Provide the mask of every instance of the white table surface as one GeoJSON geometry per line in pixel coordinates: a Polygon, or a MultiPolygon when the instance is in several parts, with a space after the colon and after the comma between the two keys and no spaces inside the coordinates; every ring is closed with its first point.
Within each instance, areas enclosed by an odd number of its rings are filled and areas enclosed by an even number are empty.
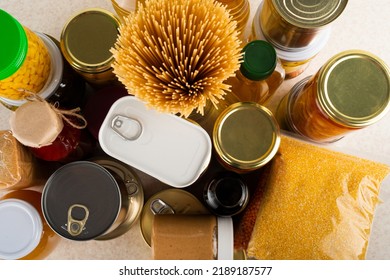
{"type": "MultiPolygon", "coordinates": [[[[390,12],[390,3],[386,0],[367,1],[363,0],[350,0],[344,12],[332,25],[332,32],[329,42],[321,52],[311,63],[308,69],[302,74],[296,78],[285,82],[269,106],[274,110],[279,100],[297,82],[303,78],[314,73],[332,56],[344,50],[353,49],[359,49],[369,51],[377,55],[390,65],[390,24],[388,16],[390,12]]],[[[14,16],[23,24],[33,30],[51,35],[59,39],[62,28],[68,18],[82,9],[96,7],[104,8],[114,12],[111,2],[106,0],[0,0],[0,7],[14,16]]],[[[142,238],[138,222],[124,235],[111,241],[96,241],[78,242],[62,239],[58,247],[47,259],[150,259],[151,251],[142,238]]],[[[372,159],[384,161],[390,164],[390,114],[387,114],[382,120],[371,126],[348,135],[341,140],[329,146],[334,147],[356,155],[364,155],[372,159]]],[[[367,255],[367,259],[385,259],[390,260],[390,181],[388,177],[382,186],[380,197],[383,202],[378,206],[375,216],[367,255]]],[[[11,111],[0,105],[0,130],[9,129],[8,119],[11,111]]],[[[260,0],[250,0],[251,6],[251,20],[256,10],[260,0]]],[[[248,29],[251,21],[248,24],[248,29]]]]}

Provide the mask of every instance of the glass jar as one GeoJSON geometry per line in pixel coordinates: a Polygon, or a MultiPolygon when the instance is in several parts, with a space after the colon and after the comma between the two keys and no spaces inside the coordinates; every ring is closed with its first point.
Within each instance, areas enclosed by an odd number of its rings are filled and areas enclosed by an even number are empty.
{"type": "Polygon", "coordinates": [[[237,30],[239,33],[239,38],[243,41],[244,41],[245,35],[245,31],[250,14],[250,4],[248,0],[217,0],[217,2],[219,2],[226,6],[227,9],[232,17],[232,19],[236,21],[237,23],[237,30]]]}
{"type": "Polygon", "coordinates": [[[294,0],[290,1],[276,0],[264,0],[260,15],[256,16],[254,20],[259,22],[263,33],[266,39],[276,47],[283,50],[291,50],[308,48],[318,40],[324,33],[328,32],[330,25],[343,11],[347,4],[348,0],[335,0],[331,1],[325,0],[294,0]]]}
{"type": "Polygon", "coordinates": [[[203,195],[204,200],[211,212],[218,216],[232,216],[236,215],[240,213],[244,210],[248,203],[249,199],[249,192],[248,187],[241,176],[234,172],[221,172],[221,173],[214,175],[213,178],[209,181],[204,190],[203,195]]]}
{"type": "Polygon", "coordinates": [[[115,44],[119,31],[119,19],[114,15],[108,11],[96,8],[82,11],[70,18],[63,28],[60,40],[62,53],[70,65],[88,82],[94,86],[100,86],[112,83],[117,82],[116,76],[112,71],[111,63],[115,60],[110,50],[115,44]]]}
{"type": "Polygon", "coordinates": [[[267,164],[274,156],[278,150],[280,143],[280,135],[279,126],[271,111],[264,107],[254,102],[240,102],[232,105],[225,109],[218,118],[215,124],[213,134],[213,142],[217,157],[220,162],[226,169],[239,173],[245,173],[253,171],[267,164]]]}
{"type": "Polygon", "coordinates": [[[51,228],[59,235],[67,239],[80,241],[93,240],[106,240],[115,238],[127,232],[137,219],[142,209],[143,201],[143,189],[137,177],[130,167],[108,157],[92,159],[92,161],[77,161],[64,165],[51,175],[44,187],[42,197],[42,207],[45,218],[51,228]]]}
{"type": "Polygon", "coordinates": [[[154,216],[152,228],[151,240],[152,254],[153,259],[160,260],[211,260],[215,259],[222,260],[233,260],[233,225],[231,217],[218,217],[211,215],[195,215],[175,214],[171,215],[161,214],[154,216]]]}
{"type": "MultiPolygon", "coordinates": [[[[291,79],[296,77],[303,73],[315,57],[323,48],[326,44],[330,36],[331,29],[325,29],[308,47],[304,48],[298,48],[282,49],[274,45],[277,55],[281,62],[281,64],[285,71],[285,79],[291,79]]],[[[250,40],[267,40],[266,36],[263,33],[259,20],[262,9],[262,2],[258,8],[252,24],[252,32],[250,36],[250,40]]]]}
{"type": "Polygon", "coordinates": [[[0,198],[0,222],[2,230],[0,232],[0,259],[19,259],[32,260],[45,259],[55,248],[60,240],[56,234],[52,231],[45,221],[43,215],[41,208],[41,193],[33,190],[18,190],[7,193],[0,198]]]}
{"type": "Polygon", "coordinates": [[[388,111],[390,107],[390,71],[383,61],[374,55],[365,51],[355,50],[349,50],[338,54],[327,61],[314,76],[305,79],[296,84],[281,102],[277,111],[278,121],[289,129],[315,142],[331,142],[336,141],[348,133],[368,126],[380,120],[388,111]]]}
{"type": "Polygon", "coordinates": [[[1,27],[0,36],[0,43],[2,46],[2,51],[0,54],[0,96],[8,99],[15,100],[23,99],[26,91],[35,93],[39,93],[45,85],[49,77],[51,68],[51,61],[49,51],[40,37],[26,27],[22,26],[17,20],[3,10],[0,10],[0,23],[1,27]]]}
{"type": "Polygon", "coordinates": [[[226,83],[230,85],[233,93],[238,97],[240,101],[255,102],[261,104],[265,104],[274,94],[284,80],[285,72],[278,59],[274,47],[266,41],[259,40],[255,40],[246,45],[243,50],[243,60],[240,67],[235,76],[227,79],[226,83]]]}

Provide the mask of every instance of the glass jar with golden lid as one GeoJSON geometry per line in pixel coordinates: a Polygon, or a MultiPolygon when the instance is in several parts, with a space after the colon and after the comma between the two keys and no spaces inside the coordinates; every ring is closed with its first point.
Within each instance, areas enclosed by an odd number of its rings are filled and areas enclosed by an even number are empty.
{"type": "Polygon", "coordinates": [[[239,173],[245,173],[253,171],[267,164],[274,156],[278,150],[280,143],[280,133],[279,126],[271,111],[265,107],[254,102],[238,102],[225,109],[220,115],[215,123],[213,133],[213,142],[217,157],[221,164],[227,169],[239,173]]]}
{"type": "Polygon", "coordinates": [[[278,110],[278,116],[284,115],[284,120],[289,129],[317,142],[332,142],[338,140],[344,135],[355,130],[363,128],[373,124],[380,120],[390,110],[390,69],[380,58],[368,52],[359,50],[350,50],[339,53],[327,61],[315,75],[296,84],[282,102],[278,110]]]}

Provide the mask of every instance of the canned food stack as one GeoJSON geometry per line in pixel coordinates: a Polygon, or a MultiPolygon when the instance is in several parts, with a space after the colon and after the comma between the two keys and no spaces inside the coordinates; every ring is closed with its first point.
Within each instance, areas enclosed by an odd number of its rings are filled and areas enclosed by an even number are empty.
{"type": "Polygon", "coordinates": [[[381,186],[390,171],[389,164],[333,150],[331,143],[378,122],[390,109],[390,71],[385,62],[373,54],[360,50],[343,51],[332,57],[312,76],[307,76],[283,93],[282,83],[303,73],[308,64],[327,42],[333,21],[344,11],[347,1],[290,1],[266,0],[251,8],[253,1],[173,0],[110,1],[118,16],[102,8],[80,10],[65,21],[58,41],[50,35],[30,31],[9,14],[0,9],[1,40],[10,40],[1,54],[0,85],[1,102],[11,111],[8,130],[0,131],[0,259],[78,258],[79,250],[105,248],[99,255],[131,259],[142,251],[141,256],[158,260],[189,259],[219,260],[248,259],[364,259],[381,186]],[[241,39],[252,8],[257,11],[253,19],[253,33],[248,41],[241,39]],[[268,103],[277,93],[284,96],[277,108],[271,108],[268,103]],[[130,3],[138,6],[133,12],[125,14],[123,10],[130,3]],[[61,254],[69,246],[76,249],[61,254]]]}
{"type": "Polygon", "coordinates": [[[264,39],[271,43],[275,48],[286,72],[286,79],[291,79],[301,74],[307,67],[312,59],[318,54],[328,41],[330,35],[332,22],[342,13],[347,4],[348,0],[326,1],[313,1],[309,0],[305,1],[292,1],[264,0],[259,6],[253,20],[252,32],[251,39],[264,39]]]}

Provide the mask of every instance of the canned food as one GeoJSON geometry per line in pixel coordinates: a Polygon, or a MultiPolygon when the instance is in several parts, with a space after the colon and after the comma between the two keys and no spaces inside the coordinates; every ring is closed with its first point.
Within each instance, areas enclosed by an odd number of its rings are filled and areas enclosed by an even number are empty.
{"type": "Polygon", "coordinates": [[[58,235],[71,240],[86,240],[97,239],[102,240],[114,238],[126,232],[139,215],[143,201],[143,191],[138,181],[131,171],[125,167],[111,161],[96,160],[103,164],[87,161],[79,161],[66,164],[53,173],[45,185],[42,198],[42,207],[45,218],[49,225],[58,235]]]}
{"type": "Polygon", "coordinates": [[[170,188],[158,192],[151,196],[145,204],[142,210],[140,221],[140,226],[142,235],[146,243],[150,246],[151,244],[151,235],[153,219],[155,215],[164,214],[186,215],[205,214],[209,214],[209,212],[197,198],[191,193],[181,189],[170,188]]]}
{"type": "Polygon", "coordinates": [[[0,56],[0,96],[13,100],[23,99],[27,91],[35,93],[39,93],[46,83],[50,74],[51,62],[48,50],[44,43],[39,36],[26,27],[22,26],[17,20],[3,10],[0,10],[0,24],[2,27],[0,33],[0,44],[8,47],[3,47],[0,56]]]}
{"type": "Polygon", "coordinates": [[[173,187],[186,187],[195,182],[208,166],[211,158],[211,141],[206,131],[199,126],[173,114],[163,113],[147,108],[144,102],[132,96],[127,96],[119,99],[112,105],[99,131],[99,142],[103,150],[109,155],[131,166],[140,170],[173,187]]]}
{"type": "Polygon", "coordinates": [[[264,0],[260,16],[254,19],[260,22],[262,31],[267,40],[276,47],[283,50],[294,50],[307,48],[316,42],[324,33],[328,32],[330,25],[343,11],[348,1],[346,0],[334,0],[330,1],[326,0],[294,0],[290,1],[278,0],[264,0]]]}
{"type": "Polygon", "coordinates": [[[218,217],[211,215],[156,215],[153,220],[151,243],[152,245],[152,253],[153,259],[162,260],[233,260],[234,256],[233,243],[233,223],[231,217],[218,217]]]}
{"type": "MultiPolygon", "coordinates": [[[[277,55],[280,60],[283,67],[285,71],[285,79],[290,79],[294,78],[303,73],[317,54],[321,51],[328,41],[331,31],[330,29],[325,29],[321,34],[317,36],[316,40],[312,42],[309,46],[305,48],[285,49],[280,48],[274,45],[277,55]]],[[[255,19],[261,18],[260,16],[262,9],[262,4],[260,4],[255,15],[252,26],[252,31],[251,38],[261,40],[267,40],[266,36],[264,35],[259,21],[255,19]]]]}
{"type": "Polygon", "coordinates": [[[334,142],[348,133],[368,126],[377,122],[387,113],[390,107],[390,71],[383,61],[374,55],[365,51],[351,50],[337,54],[326,62],[314,76],[305,79],[296,84],[282,101],[279,106],[277,115],[281,123],[285,123],[287,128],[311,140],[319,142],[334,142]]]}
{"type": "Polygon", "coordinates": [[[213,141],[218,160],[228,169],[240,173],[244,173],[256,170],[269,162],[274,156],[278,150],[280,143],[280,135],[279,126],[271,111],[264,107],[254,102],[238,102],[225,109],[218,118],[215,124],[213,134],[213,141]]]}
{"type": "Polygon", "coordinates": [[[60,39],[61,49],[65,58],[69,63],[79,74],[83,76],[85,80],[93,85],[99,86],[116,81],[116,77],[112,71],[111,64],[115,60],[110,50],[114,45],[119,33],[118,29],[120,23],[116,16],[105,10],[96,8],[82,11],[70,18],[63,28],[60,39]]]}

